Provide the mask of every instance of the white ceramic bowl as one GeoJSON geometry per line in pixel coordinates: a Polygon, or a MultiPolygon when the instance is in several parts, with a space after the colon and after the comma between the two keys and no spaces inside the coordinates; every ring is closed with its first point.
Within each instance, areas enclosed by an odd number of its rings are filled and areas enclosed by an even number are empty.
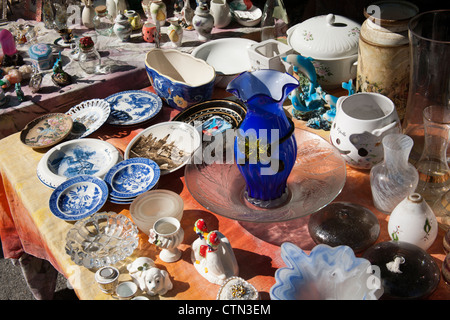
{"type": "Polygon", "coordinates": [[[175,121],[169,121],[156,124],[142,131],[133,138],[128,145],[125,151],[124,158],[127,159],[138,157],[148,158],[157,163],[160,168],[160,174],[163,175],[176,171],[190,161],[191,157],[201,144],[201,137],[199,132],[191,125],[183,122],[175,121]]]}
{"type": "Polygon", "coordinates": [[[251,46],[257,42],[249,39],[241,38],[223,38],[209,41],[195,48],[191,54],[195,57],[204,60],[216,70],[216,78],[215,85],[221,88],[225,88],[232,79],[241,73],[246,71],[250,71],[252,67],[248,51],[251,46]]]}
{"type": "Polygon", "coordinates": [[[145,60],[145,65],[148,76],[151,83],[158,96],[166,102],[170,106],[177,109],[182,110],[194,104],[207,100],[211,98],[216,76],[215,69],[201,59],[196,58],[190,54],[184,53],[174,49],[162,49],[154,48],[147,53],[145,60]]]}
{"type": "Polygon", "coordinates": [[[287,43],[299,54],[306,57],[310,57],[314,59],[314,63],[318,77],[318,83],[325,89],[341,88],[342,82],[346,82],[356,77],[356,66],[358,58],[358,50],[359,34],[361,25],[345,17],[337,15],[330,14],[313,17],[293,26],[287,30],[287,43]]]}
{"type": "Polygon", "coordinates": [[[123,158],[120,153],[111,143],[97,139],[87,138],[68,141],[60,144],[47,151],[38,163],[37,170],[37,174],[40,181],[47,186],[51,188],[55,188],[68,179],[83,174],[92,175],[102,179],[111,168],[123,158]]]}
{"type": "Polygon", "coordinates": [[[154,223],[159,219],[163,217],[171,217],[175,218],[179,221],[181,221],[183,214],[184,203],[181,197],[173,191],[167,190],[159,189],[149,191],[138,196],[130,205],[130,214],[134,222],[141,231],[148,235],[151,228],[153,228],[154,223]]]}

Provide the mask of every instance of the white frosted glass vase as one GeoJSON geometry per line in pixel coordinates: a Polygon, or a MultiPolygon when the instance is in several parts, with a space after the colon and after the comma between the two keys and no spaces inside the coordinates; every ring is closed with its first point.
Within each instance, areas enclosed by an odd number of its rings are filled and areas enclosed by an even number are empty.
{"type": "Polygon", "coordinates": [[[402,134],[389,134],[383,138],[384,157],[383,161],[373,166],[370,172],[370,181],[374,205],[379,210],[387,214],[391,213],[398,204],[409,195],[413,193],[418,183],[418,173],[416,168],[408,162],[409,155],[413,145],[413,141],[409,136],[402,134]]]}

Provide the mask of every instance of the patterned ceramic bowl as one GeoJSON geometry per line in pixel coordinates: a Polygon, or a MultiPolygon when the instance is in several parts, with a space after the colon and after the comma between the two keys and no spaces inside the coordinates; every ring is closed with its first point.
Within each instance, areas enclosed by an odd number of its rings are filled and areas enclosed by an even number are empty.
{"type": "Polygon", "coordinates": [[[281,250],[282,259],[288,267],[278,269],[275,274],[276,282],[270,291],[271,300],[377,300],[383,292],[380,284],[381,280],[373,270],[369,261],[365,259],[355,257],[353,250],[347,246],[332,247],[322,244],[316,245],[309,255],[290,242],[282,243],[281,250]]]}
{"type": "Polygon", "coordinates": [[[145,61],[146,70],[151,83],[158,96],[166,102],[170,106],[177,109],[182,110],[194,104],[207,100],[211,98],[216,76],[214,68],[209,65],[204,61],[196,58],[189,54],[173,49],[161,49],[155,48],[147,53],[145,61]]]}

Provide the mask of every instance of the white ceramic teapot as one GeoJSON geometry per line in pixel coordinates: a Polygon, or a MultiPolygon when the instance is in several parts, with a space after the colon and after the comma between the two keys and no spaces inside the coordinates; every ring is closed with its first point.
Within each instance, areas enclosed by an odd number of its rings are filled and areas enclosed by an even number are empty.
{"type": "Polygon", "coordinates": [[[369,169],[374,165],[382,161],[384,155],[382,141],[384,136],[391,133],[400,133],[400,121],[393,102],[385,96],[377,93],[365,92],[339,98],[336,104],[336,115],[330,130],[330,141],[339,151],[349,165],[359,169],[369,169]]]}

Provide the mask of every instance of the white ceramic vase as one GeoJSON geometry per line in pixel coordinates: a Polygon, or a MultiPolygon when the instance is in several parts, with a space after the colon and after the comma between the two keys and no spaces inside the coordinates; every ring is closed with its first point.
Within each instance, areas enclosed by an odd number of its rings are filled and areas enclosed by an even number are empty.
{"type": "Polygon", "coordinates": [[[391,240],[411,243],[418,246],[424,250],[427,250],[433,243],[437,237],[438,229],[437,218],[430,207],[419,193],[413,193],[398,204],[392,212],[388,224],[388,230],[391,240]]]}
{"type": "Polygon", "coordinates": [[[180,221],[173,217],[163,217],[156,221],[153,227],[150,231],[149,238],[149,242],[156,245],[162,249],[159,256],[162,261],[167,262],[174,262],[180,259],[181,255],[181,251],[177,247],[180,245],[184,238],[184,231],[181,227],[180,221]]]}
{"type": "Polygon", "coordinates": [[[117,14],[116,5],[114,0],[106,0],[106,2],[105,4],[107,8],[108,13],[114,20],[117,14]]]}
{"type": "Polygon", "coordinates": [[[174,48],[175,47],[180,47],[182,43],[183,35],[183,29],[179,22],[179,19],[175,17],[171,17],[166,20],[170,23],[170,25],[167,30],[167,33],[170,40],[174,48]]]}
{"type": "Polygon", "coordinates": [[[211,33],[214,26],[214,17],[210,13],[209,9],[204,5],[198,5],[195,11],[195,14],[192,21],[194,28],[197,32],[199,41],[208,41],[211,37],[211,33]]]}
{"type": "Polygon", "coordinates": [[[210,12],[214,19],[214,27],[219,28],[224,28],[230,24],[232,17],[230,9],[228,4],[226,0],[211,0],[210,5],[210,12]]]}
{"type": "Polygon", "coordinates": [[[87,1],[86,0],[85,5],[82,11],[82,24],[86,27],[93,30],[94,26],[93,20],[95,16],[96,15],[95,10],[92,4],[92,1],[87,1]]]}

